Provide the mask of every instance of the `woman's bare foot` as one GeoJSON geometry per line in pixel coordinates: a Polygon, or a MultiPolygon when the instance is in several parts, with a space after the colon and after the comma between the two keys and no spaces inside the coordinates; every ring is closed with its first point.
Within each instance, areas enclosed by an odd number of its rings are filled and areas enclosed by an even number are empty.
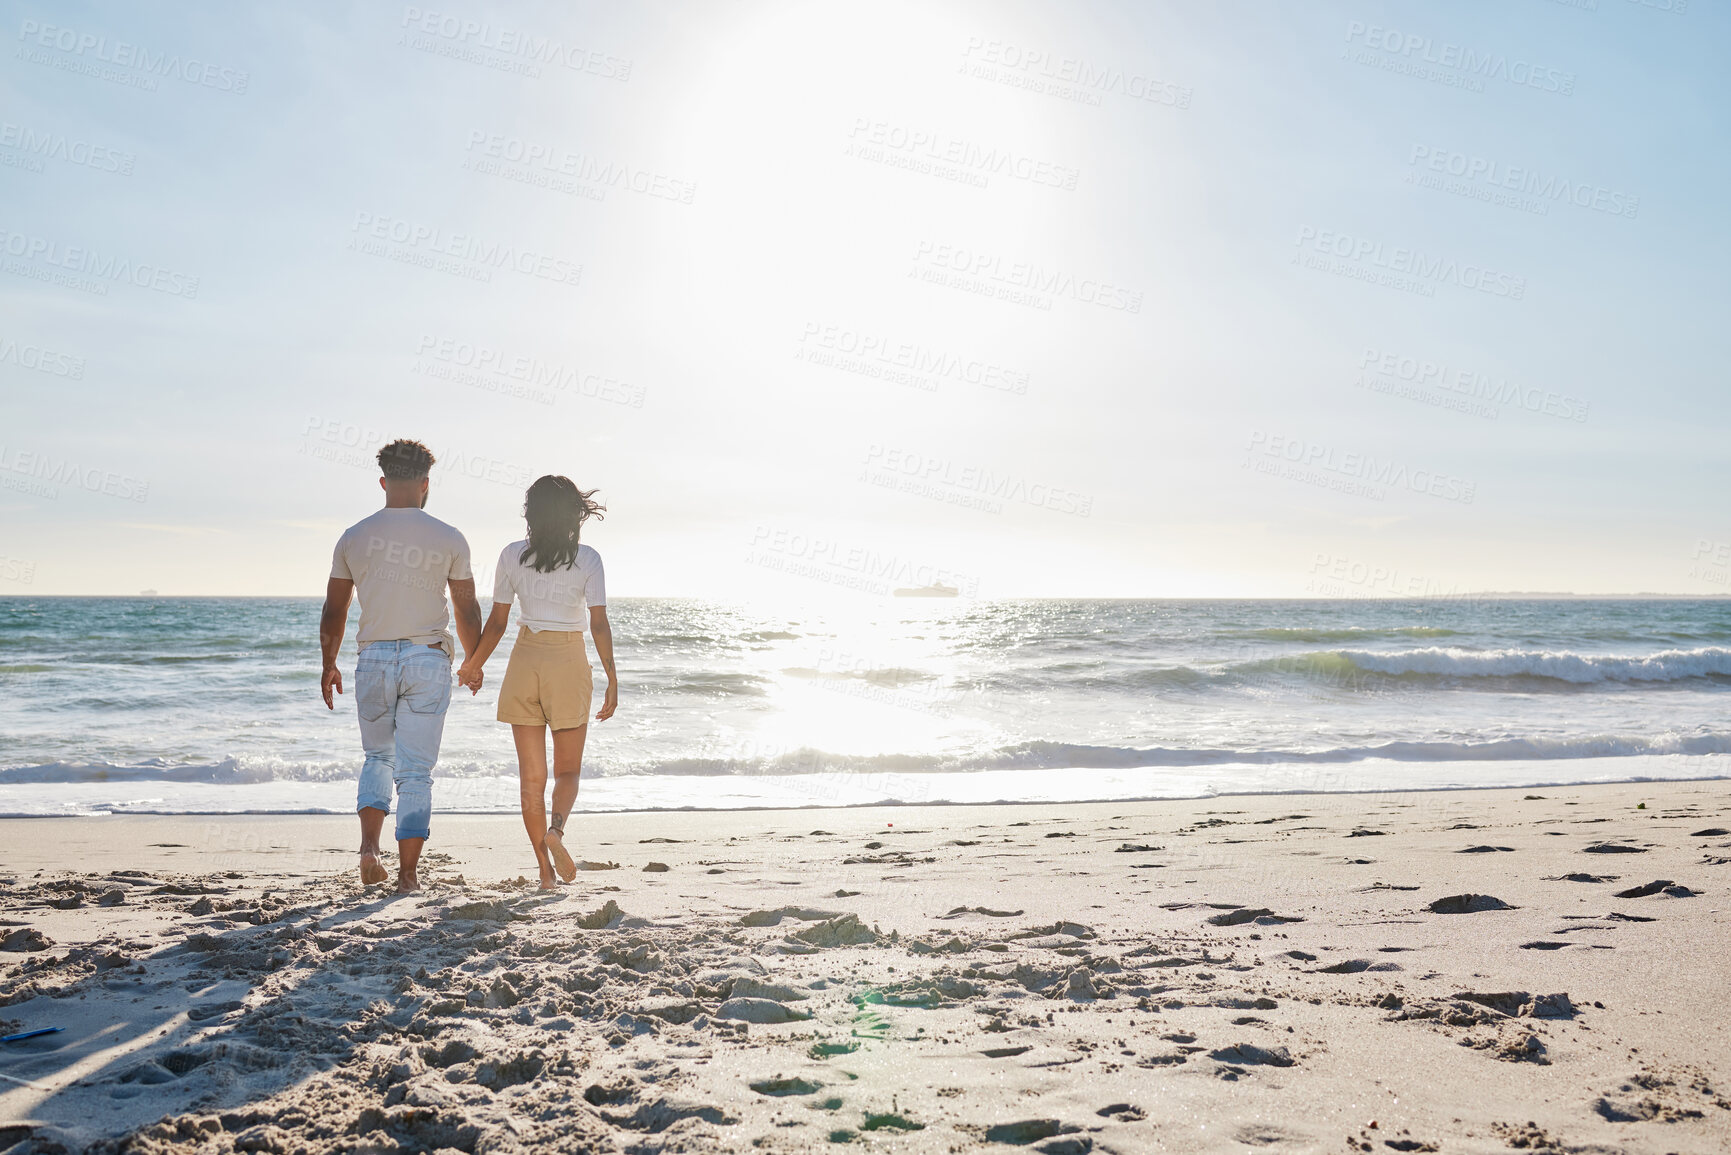
{"type": "Polygon", "coordinates": [[[561,879],[566,882],[574,881],[577,872],[575,863],[563,844],[562,837],[559,831],[550,829],[546,833],[545,844],[553,865],[561,879]]]}
{"type": "Polygon", "coordinates": [[[540,875],[539,891],[552,891],[558,889],[553,869],[547,865],[542,864],[539,871],[540,875]]]}

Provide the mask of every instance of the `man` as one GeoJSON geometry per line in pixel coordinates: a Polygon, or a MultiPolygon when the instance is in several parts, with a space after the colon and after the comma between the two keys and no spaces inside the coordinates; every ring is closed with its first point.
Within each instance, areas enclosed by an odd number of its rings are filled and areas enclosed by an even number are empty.
{"type": "Polygon", "coordinates": [[[349,528],[337,542],[320,625],[323,666],[321,688],[326,707],[334,709],[332,690],[343,693],[342,676],[336,663],[345,632],[350,598],[358,592],[361,606],[355,686],[365,760],[360,776],[357,807],[361,825],[360,869],[363,886],[389,879],[380,855],[379,836],[391,806],[393,781],[397,800],[398,894],[418,891],[417,861],[430,831],[431,772],[437,758],[451,692],[453,651],[445,594],[448,585],[457,633],[467,657],[477,646],[482,625],[466,540],[457,529],[424,513],[434,455],[419,441],[397,440],[378,451],[385,508],[349,528]]]}

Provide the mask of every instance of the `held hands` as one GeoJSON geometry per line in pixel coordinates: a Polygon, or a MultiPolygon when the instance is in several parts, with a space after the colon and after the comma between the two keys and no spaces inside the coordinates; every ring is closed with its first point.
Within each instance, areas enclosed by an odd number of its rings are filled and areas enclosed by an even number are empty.
{"type": "Polygon", "coordinates": [[[465,663],[457,672],[457,684],[471,689],[472,695],[477,694],[483,683],[483,672],[481,667],[465,663]]]}
{"type": "Polygon", "coordinates": [[[610,718],[615,713],[618,703],[618,691],[616,681],[610,680],[605,692],[603,705],[596,715],[597,721],[604,721],[610,718]]]}
{"type": "Polygon", "coordinates": [[[321,678],[321,691],[323,699],[328,708],[334,710],[334,705],[332,693],[333,687],[337,695],[343,694],[342,674],[336,666],[332,665],[324,667],[321,678]]]}

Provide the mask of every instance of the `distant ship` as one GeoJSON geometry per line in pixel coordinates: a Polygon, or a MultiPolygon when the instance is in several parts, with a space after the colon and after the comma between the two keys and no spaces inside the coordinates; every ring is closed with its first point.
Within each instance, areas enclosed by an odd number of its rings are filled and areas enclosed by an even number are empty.
{"type": "Polygon", "coordinates": [[[959,593],[958,588],[938,583],[934,583],[928,586],[913,588],[898,588],[893,591],[893,597],[956,597],[959,593]]]}

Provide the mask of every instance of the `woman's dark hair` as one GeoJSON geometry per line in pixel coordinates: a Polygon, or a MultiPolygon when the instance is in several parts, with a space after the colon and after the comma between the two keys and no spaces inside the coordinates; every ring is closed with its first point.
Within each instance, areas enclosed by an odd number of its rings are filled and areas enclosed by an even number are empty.
{"type": "Polygon", "coordinates": [[[591,517],[602,519],[605,507],[592,499],[597,490],[581,491],[567,476],[545,475],[536,480],[526,491],[524,514],[528,529],[526,546],[521,557],[522,563],[544,573],[571,566],[578,552],[580,528],[591,517]]]}

